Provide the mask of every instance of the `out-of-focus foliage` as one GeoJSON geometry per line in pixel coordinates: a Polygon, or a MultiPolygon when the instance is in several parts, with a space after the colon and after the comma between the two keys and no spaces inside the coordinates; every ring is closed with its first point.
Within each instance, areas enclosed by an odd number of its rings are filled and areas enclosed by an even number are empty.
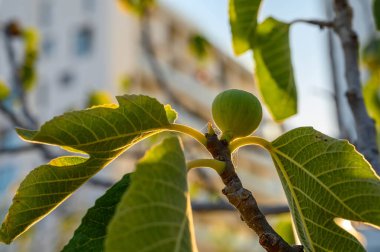
{"type": "Polygon", "coordinates": [[[89,95],[87,103],[87,107],[89,107],[101,105],[108,104],[112,103],[111,97],[109,93],[105,91],[94,91],[89,94],[89,95]]]}
{"type": "Polygon", "coordinates": [[[377,125],[380,126],[380,73],[376,74],[373,74],[366,84],[363,89],[363,93],[365,101],[366,106],[371,117],[375,120],[377,125]]]}
{"type": "Polygon", "coordinates": [[[362,61],[365,66],[372,72],[380,72],[380,38],[373,38],[365,47],[362,52],[362,61]]]}
{"type": "Polygon", "coordinates": [[[376,123],[377,133],[377,139],[379,147],[380,145],[380,38],[374,37],[363,50],[362,54],[362,62],[364,66],[368,69],[369,74],[369,78],[365,84],[363,88],[363,94],[367,110],[370,116],[374,119],[376,123]]]}
{"type": "Polygon", "coordinates": [[[37,78],[36,62],[38,55],[39,38],[38,34],[36,30],[32,28],[28,28],[23,30],[22,36],[24,40],[24,59],[20,69],[20,78],[23,89],[27,91],[31,90],[35,85],[37,78]]]}
{"type": "Polygon", "coordinates": [[[9,96],[10,92],[10,90],[8,86],[6,85],[5,84],[5,83],[0,80],[0,101],[5,99],[9,96]]]}
{"type": "Polygon", "coordinates": [[[130,89],[133,83],[133,79],[130,75],[126,74],[125,74],[120,77],[120,85],[121,89],[125,92],[128,92],[130,89]]]}
{"type": "Polygon", "coordinates": [[[189,49],[192,54],[200,61],[204,61],[205,60],[209,57],[210,53],[210,48],[211,48],[210,44],[206,38],[199,34],[195,34],[189,38],[189,49]]]}
{"type": "Polygon", "coordinates": [[[377,142],[379,147],[380,145],[380,73],[373,73],[372,75],[363,88],[363,94],[365,102],[369,115],[375,120],[377,133],[377,142]]]}
{"type": "Polygon", "coordinates": [[[380,30],[380,0],[374,0],[373,7],[373,12],[375,20],[376,25],[378,30],[380,30]]]}
{"type": "Polygon", "coordinates": [[[143,15],[147,9],[148,9],[154,6],[155,4],[155,0],[118,0],[118,3],[121,8],[127,11],[131,11],[131,12],[136,14],[139,16],[143,15]]]}

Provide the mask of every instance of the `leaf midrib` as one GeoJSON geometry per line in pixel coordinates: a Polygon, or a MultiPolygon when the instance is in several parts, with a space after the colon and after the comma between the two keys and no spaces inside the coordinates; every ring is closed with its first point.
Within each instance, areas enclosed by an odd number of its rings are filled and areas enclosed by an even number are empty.
{"type": "MultiPolygon", "coordinates": [[[[73,148],[89,146],[89,145],[98,144],[103,142],[115,140],[115,139],[127,137],[135,135],[142,134],[159,133],[165,130],[167,128],[164,126],[157,128],[151,128],[148,130],[143,130],[137,131],[130,133],[123,134],[115,136],[107,137],[100,140],[93,141],[81,144],[69,145],[62,144],[56,143],[58,144],[52,143],[52,145],[56,145],[65,146],[73,148]]],[[[31,139],[31,142],[33,142],[37,140],[31,139]]],[[[110,150],[106,150],[108,151],[103,151],[106,152],[110,152],[110,150]]],[[[102,151],[96,151],[99,152],[104,152],[102,151]]],[[[44,142],[43,142],[45,144],[49,144],[44,142]]],[[[39,142],[39,140],[36,141],[39,142]]]]}
{"type": "Polygon", "coordinates": [[[180,251],[181,240],[184,234],[187,221],[187,217],[186,213],[184,213],[183,218],[180,229],[179,234],[177,237],[176,242],[175,250],[173,251],[177,252],[181,252],[180,251]]]}
{"type": "Polygon", "coordinates": [[[296,207],[298,210],[299,215],[303,224],[307,239],[313,251],[315,252],[314,243],[313,243],[309,232],[308,227],[306,224],[305,217],[303,214],[302,209],[300,206],[298,199],[293,187],[289,177],[288,176],[282,163],[278,157],[276,151],[276,149],[272,147],[271,152],[273,159],[275,159],[276,162],[281,171],[284,178],[285,179],[289,189],[291,192],[293,196],[293,199],[296,205],[296,207]]]}

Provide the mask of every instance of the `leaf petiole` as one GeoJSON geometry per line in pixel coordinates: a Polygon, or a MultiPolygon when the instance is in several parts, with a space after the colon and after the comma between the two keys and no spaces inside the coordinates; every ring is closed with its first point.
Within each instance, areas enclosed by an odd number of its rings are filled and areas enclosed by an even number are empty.
{"type": "Polygon", "coordinates": [[[213,159],[195,159],[197,160],[188,161],[186,164],[188,170],[189,170],[193,168],[209,167],[213,169],[219,174],[220,174],[224,171],[225,167],[225,162],[213,159]]]}
{"type": "Polygon", "coordinates": [[[254,136],[248,136],[246,137],[238,138],[234,140],[229,143],[229,149],[231,153],[240,148],[241,147],[248,145],[257,145],[269,150],[271,149],[271,143],[268,141],[262,138],[254,136]]]}
{"type": "Polygon", "coordinates": [[[202,133],[195,129],[191,127],[185,125],[179,124],[171,124],[165,127],[170,131],[174,131],[186,134],[192,137],[202,144],[202,145],[206,146],[207,142],[207,141],[206,137],[202,133]]]}

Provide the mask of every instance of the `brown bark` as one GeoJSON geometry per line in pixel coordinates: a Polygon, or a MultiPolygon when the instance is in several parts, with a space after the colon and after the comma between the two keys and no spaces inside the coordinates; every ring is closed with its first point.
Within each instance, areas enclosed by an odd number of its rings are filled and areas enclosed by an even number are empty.
{"type": "Polygon", "coordinates": [[[340,39],[342,44],[345,64],[345,73],[347,84],[347,89],[346,96],[354,118],[357,135],[356,145],[358,149],[365,157],[376,171],[380,175],[380,171],[379,152],[376,140],[376,132],[375,123],[373,119],[369,117],[364,101],[362,93],[362,89],[360,80],[359,61],[359,45],[358,38],[352,27],[353,11],[347,0],[334,0],[334,8],[336,15],[334,22],[334,30],[340,39]]]}
{"type": "Polygon", "coordinates": [[[225,187],[222,192],[226,196],[228,200],[241,214],[241,218],[258,235],[261,246],[269,252],[299,252],[303,251],[303,246],[299,245],[291,246],[280,236],[274,230],[267,221],[264,215],[259,208],[257,203],[251,192],[244,188],[238,175],[236,174],[234,166],[231,159],[231,154],[228,148],[227,142],[219,140],[216,134],[206,134],[207,142],[207,148],[216,160],[224,161],[226,165],[225,171],[221,175],[222,180],[225,185],[225,187]]]}

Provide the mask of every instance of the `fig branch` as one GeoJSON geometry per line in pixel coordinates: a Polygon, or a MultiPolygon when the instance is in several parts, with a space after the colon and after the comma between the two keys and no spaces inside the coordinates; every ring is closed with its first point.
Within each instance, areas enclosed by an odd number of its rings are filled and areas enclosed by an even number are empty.
{"type": "Polygon", "coordinates": [[[214,158],[214,159],[225,162],[225,169],[220,175],[225,187],[222,191],[229,201],[240,213],[242,218],[251,229],[255,231],[258,236],[261,246],[269,252],[299,252],[303,251],[303,245],[298,245],[290,246],[269,224],[264,215],[259,208],[257,203],[251,192],[243,187],[240,179],[236,173],[231,158],[231,153],[228,146],[228,142],[224,140],[219,140],[218,136],[212,131],[206,134],[207,142],[207,148],[214,158]]]}
{"type": "MultiPolygon", "coordinates": [[[[237,209],[227,202],[223,200],[219,200],[215,202],[201,202],[193,201],[191,202],[192,210],[195,212],[200,212],[219,211],[223,211],[227,212],[236,211],[236,210],[237,209]]],[[[262,212],[265,216],[272,215],[276,215],[285,213],[289,213],[289,207],[286,205],[279,205],[277,206],[260,206],[260,208],[262,212]]]]}
{"type": "Polygon", "coordinates": [[[357,148],[365,157],[376,171],[380,175],[380,169],[379,150],[377,144],[375,122],[369,115],[363,99],[360,77],[359,62],[359,46],[358,37],[356,33],[353,29],[352,21],[353,17],[353,12],[352,8],[347,0],[334,0],[333,5],[335,13],[335,18],[333,21],[313,20],[298,19],[291,22],[291,24],[300,23],[306,23],[319,26],[321,28],[331,28],[339,38],[342,44],[345,67],[345,75],[347,86],[346,97],[352,113],[354,120],[357,137],[356,141],[351,140],[357,148]]]}
{"type": "Polygon", "coordinates": [[[359,44],[357,35],[353,29],[352,26],[353,11],[347,0],[334,0],[334,8],[336,16],[334,22],[334,30],[340,39],[342,44],[345,64],[345,71],[347,86],[346,96],[354,118],[357,136],[356,145],[359,150],[371,164],[378,174],[380,174],[379,152],[376,140],[376,132],[374,120],[369,117],[363,98],[360,79],[359,62],[359,44]]]}
{"type": "Polygon", "coordinates": [[[303,23],[307,24],[314,25],[318,26],[320,29],[327,28],[333,28],[334,24],[333,21],[318,20],[308,19],[297,19],[290,22],[291,26],[293,24],[299,23],[303,23]]]}

